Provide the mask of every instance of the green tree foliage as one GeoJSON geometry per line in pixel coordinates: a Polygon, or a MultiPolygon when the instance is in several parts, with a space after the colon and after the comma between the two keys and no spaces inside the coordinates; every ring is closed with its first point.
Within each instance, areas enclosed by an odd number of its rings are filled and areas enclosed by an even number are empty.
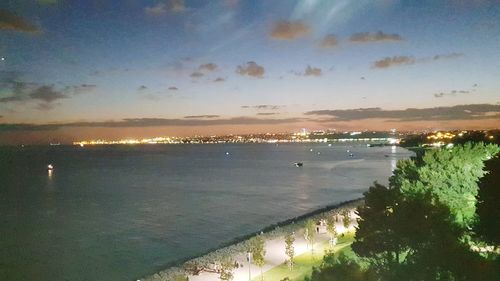
{"type": "Polygon", "coordinates": [[[468,143],[462,146],[456,146],[450,149],[439,149],[427,151],[420,161],[412,160],[403,161],[399,164],[393,176],[390,181],[392,187],[400,189],[405,196],[414,196],[424,194],[429,192],[432,196],[434,200],[449,207],[456,223],[465,226],[471,225],[473,221],[475,212],[476,198],[478,191],[477,181],[484,175],[484,166],[483,162],[499,152],[500,148],[496,145],[479,143],[477,144],[468,143]]]}
{"type": "MultiPolygon", "coordinates": [[[[496,273],[494,264],[482,260],[478,254],[472,251],[464,239],[465,235],[469,230],[465,226],[473,220],[475,213],[475,195],[478,191],[477,180],[484,175],[482,162],[498,151],[498,146],[479,144],[468,144],[462,147],[429,151],[420,159],[406,160],[400,161],[390,180],[390,188],[376,183],[365,194],[365,205],[358,208],[359,219],[356,240],[352,246],[355,253],[362,257],[368,258],[372,264],[376,265],[379,276],[384,280],[476,280],[481,275],[483,280],[494,280],[496,273]]],[[[487,212],[498,210],[498,197],[485,195],[491,199],[487,212]]],[[[485,184],[499,181],[492,178],[484,179],[485,184]]],[[[498,216],[492,216],[489,222],[493,223],[498,216]]]]}
{"type": "Polygon", "coordinates": [[[418,181],[419,177],[418,172],[418,164],[422,164],[421,158],[414,159],[403,159],[398,161],[396,168],[393,172],[393,175],[389,179],[389,185],[391,188],[395,188],[399,189],[404,184],[410,182],[414,182],[418,181]]]}
{"type": "Polygon", "coordinates": [[[497,156],[486,162],[486,170],[488,174],[481,179],[479,183],[479,189],[477,210],[478,218],[478,223],[476,227],[476,230],[480,237],[488,243],[498,246],[500,245],[500,154],[495,155],[497,156]]]}
{"type": "Polygon", "coordinates": [[[319,268],[313,268],[310,280],[313,281],[366,281],[377,280],[375,274],[370,270],[365,269],[355,260],[349,258],[342,253],[336,258],[333,253],[328,253],[330,254],[325,255],[323,262],[319,268]]]}
{"type": "Polygon", "coordinates": [[[337,236],[337,232],[335,224],[335,218],[331,215],[329,216],[328,216],[326,220],[327,226],[327,232],[329,233],[330,237],[330,241],[334,241],[332,240],[337,236]]]}
{"type": "Polygon", "coordinates": [[[438,280],[447,281],[500,280],[500,258],[486,258],[471,247],[469,240],[471,233],[470,226],[476,216],[480,219],[476,229],[478,234],[490,243],[497,244],[500,236],[498,227],[499,209],[499,173],[500,163],[497,157],[487,162],[486,170],[490,173],[480,180],[479,201],[476,211],[476,197],[478,193],[478,180],[485,175],[483,162],[500,151],[498,146],[479,144],[468,144],[450,149],[429,150],[421,159],[404,160],[399,162],[394,174],[390,179],[388,187],[375,183],[365,194],[365,204],[356,210],[360,216],[352,250],[364,262],[360,264],[357,259],[336,258],[326,255],[320,268],[315,269],[311,277],[312,281],[333,280],[369,280],[392,281],[400,280],[417,281],[438,280]]]}
{"type": "Polygon", "coordinates": [[[349,210],[343,210],[342,213],[342,218],[343,226],[344,226],[346,230],[350,227],[351,221],[350,213],[349,210]]]}
{"type": "Polygon", "coordinates": [[[264,277],[262,272],[262,268],[265,264],[265,258],[266,252],[265,247],[265,243],[264,239],[261,235],[257,235],[257,236],[251,239],[250,242],[250,249],[249,249],[252,255],[252,262],[256,265],[261,269],[261,277],[264,281],[264,277]]]}
{"type": "Polygon", "coordinates": [[[295,238],[293,233],[292,233],[285,235],[285,254],[286,254],[288,258],[287,263],[288,261],[289,269],[292,270],[293,268],[295,252],[294,246],[295,238]]]}
{"type": "Polygon", "coordinates": [[[427,194],[406,198],[395,189],[390,189],[377,184],[366,193],[366,205],[359,208],[359,228],[356,234],[356,240],[352,246],[353,251],[361,257],[367,257],[381,280],[495,280],[496,273],[494,263],[483,260],[477,253],[472,252],[468,244],[463,242],[462,238],[466,230],[455,223],[448,207],[438,203],[432,203],[431,194],[427,194]]]}
{"type": "Polygon", "coordinates": [[[305,229],[305,237],[308,242],[311,246],[311,250],[313,253],[314,249],[314,246],[316,234],[316,224],[312,219],[308,219],[306,222],[305,229]]]}
{"type": "Polygon", "coordinates": [[[219,279],[224,281],[228,281],[233,280],[234,276],[234,274],[233,272],[235,267],[234,266],[234,261],[233,259],[229,257],[225,257],[220,261],[221,267],[221,269],[219,275],[219,279]]]}

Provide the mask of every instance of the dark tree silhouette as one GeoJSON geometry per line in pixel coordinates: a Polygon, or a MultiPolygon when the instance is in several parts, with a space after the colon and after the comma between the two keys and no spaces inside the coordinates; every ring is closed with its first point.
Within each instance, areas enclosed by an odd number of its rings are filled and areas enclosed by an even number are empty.
{"type": "Polygon", "coordinates": [[[485,162],[485,169],[488,174],[483,177],[479,182],[479,189],[477,209],[477,213],[479,220],[476,229],[477,233],[487,242],[497,246],[500,245],[500,153],[495,157],[485,162]]]}
{"type": "Polygon", "coordinates": [[[360,217],[358,221],[358,225],[355,236],[356,239],[352,246],[355,253],[362,257],[376,258],[381,261],[387,266],[393,263],[398,263],[400,253],[403,247],[403,242],[396,232],[396,228],[400,228],[394,224],[397,223],[394,219],[394,209],[397,207],[400,196],[398,190],[394,189],[390,189],[378,183],[374,183],[365,194],[365,204],[357,208],[357,212],[360,217]]]}

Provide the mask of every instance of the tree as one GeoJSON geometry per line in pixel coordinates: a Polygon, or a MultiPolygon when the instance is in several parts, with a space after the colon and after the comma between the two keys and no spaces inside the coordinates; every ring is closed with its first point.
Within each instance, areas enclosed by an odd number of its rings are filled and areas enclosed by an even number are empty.
{"type": "Polygon", "coordinates": [[[259,267],[261,271],[261,276],[262,280],[264,280],[263,271],[262,273],[262,268],[265,264],[265,257],[266,253],[265,246],[265,242],[262,236],[258,235],[250,240],[250,251],[252,255],[253,261],[253,263],[259,267]]]}
{"type": "Polygon", "coordinates": [[[490,160],[486,161],[485,169],[487,173],[479,182],[478,204],[477,207],[478,222],[476,226],[476,231],[482,239],[486,242],[497,246],[500,245],[500,222],[499,224],[500,213],[500,154],[498,154],[490,160]]]}
{"type": "Polygon", "coordinates": [[[233,259],[229,257],[226,257],[221,260],[221,269],[219,275],[219,279],[225,281],[229,281],[233,279],[234,277],[233,270],[234,272],[234,261],[233,259]]]}
{"type": "Polygon", "coordinates": [[[359,208],[360,219],[358,229],[352,248],[355,253],[368,259],[372,265],[376,265],[377,273],[381,280],[496,280],[498,273],[495,269],[495,264],[480,258],[480,255],[471,251],[470,246],[462,239],[467,230],[455,223],[454,218],[448,207],[443,204],[432,202],[432,194],[428,193],[417,196],[406,198],[396,190],[377,185],[371,188],[365,195],[365,206],[359,208]]]}
{"type": "MultiPolygon", "coordinates": [[[[358,207],[357,212],[359,216],[357,230],[355,234],[355,241],[352,245],[353,251],[360,256],[375,259],[382,263],[382,265],[389,266],[399,260],[399,256],[403,248],[403,239],[396,234],[397,222],[394,218],[394,209],[398,206],[398,202],[401,201],[400,194],[397,189],[390,189],[382,185],[375,182],[364,195],[365,199],[365,204],[358,207]]],[[[405,226],[411,222],[405,222],[405,226]]]]}
{"type": "Polygon", "coordinates": [[[342,219],[343,225],[347,231],[349,229],[351,222],[350,214],[349,210],[346,209],[342,211],[342,219]]]}
{"type": "MultiPolygon", "coordinates": [[[[483,175],[483,160],[487,159],[490,152],[498,150],[498,147],[479,144],[460,147],[455,150],[442,149],[429,151],[420,159],[401,161],[390,180],[389,188],[376,183],[365,194],[365,204],[357,209],[359,217],[355,240],[352,246],[353,251],[371,264],[371,268],[376,270],[377,280],[406,280],[410,281],[433,280],[500,280],[500,259],[484,259],[479,253],[472,251],[469,244],[470,230],[466,225],[475,215],[475,202],[471,205],[459,206],[459,201],[463,204],[470,203],[470,197],[474,192],[475,181],[483,175]]],[[[486,229],[493,230],[498,223],[498,213],[487,220],[487,215],[498,211],[498,196],[493,194],[485,195],[480,191],[477,213],[481,213],[481,208],[485,207],[486,216],[482,222],[487,222],[486,229]]],[[[490,172],[478,185],[482,188],[490,185],[498,187],[498,172],[490,172]]],[[[494,166],[498,169],[499,163],[494,159],[486,165],[487,171],[492,171],[494,166]]],[[[498,231],[489,235],[498,239],[498,231]]],[[[498,189],[487,189],[491,191],[498,193],[498,189]]],[[[332,278],[319,280],[337,280],[332,278]]],[[[477,231],[481,234],[478,224],[477,231]]]]}
{"type": "Polygon", "coordinates": [[[325,255],[322,263],[319,268],[313,268],[310,280],[313,281],[373,281],[377,280],[373,271],[369,269],[365,269],[354,259],[348,257],[342,253],[336,258],[333,252],[325,255]]]}
{"type": "Polygon", "coordinates": [[[426,151],[425,155],[419,161],[406,161],[399,165],[390,181],[391,187],[400,189],[406,196],[417,196],[425,193],[430,192],[434,201],[447,206],[450,210],[455,222],[464,227],[470,226],[474,220],[476,200],[478,189],[477,181],[486,173],[483,170],[485,160],[489,159],[500,151],[499,146],[491,144],[475,143],[468,143],[462,146],[456,146],[450,149],[439,149],[426,151]]]}
{"type": "Polygon", "coordinates": [[[311,246],[311,252],[315,251],[314,250],[314,246],[316,230],[316,225],[312,219],[308,219],[306,222],[305,229],[305,237],[308,242],[311,246]]]}
{"type": "Polygon", "coordinates": [[[293,268],[295,251],[294,250],[294,245],[293,245],[295,240],[294,233],[290,233],[285,236],[285,254],[286,254],[288,258],[287,263],[288,261],[289,269],[292,270],[293,268]]]}
{"type": "Polygon", "coordinates": [[[335,218],[331,215],[327,217],[327,232],[329,233],[330,237],[330,245],[333,246],[333,242],[335,237],[336,237],[337,233],[335,225],[335,218]]]}

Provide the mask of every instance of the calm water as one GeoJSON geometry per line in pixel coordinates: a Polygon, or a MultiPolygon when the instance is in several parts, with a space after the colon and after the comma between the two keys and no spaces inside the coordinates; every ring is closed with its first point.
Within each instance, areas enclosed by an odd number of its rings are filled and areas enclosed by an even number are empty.
{"type": "Polygon", "coordinates": [[[174,145],[98,147],[48,147],[0,148],[0,280],[42,280],[89,280],[96,281],[133,280],[161,269],[165,264],[184,257],[196,255],[238,236],[252,232],[273,223],[297,216],[322,206],[360,197],[375,179],[385,184],[397,159],[408,157],[410,153],[402,148],[335,145],[330,147],[325,144],[292,144],[286,145],[261,144],[257,145],[174,145]],[[51,162],[55,167],[53,174],[49,175],[45,167],[51,162]],[[304,161],[304,168],[295,168],[291,162],[304,161]],[[349,159],[347,148],[355,155],[349,159]]]}

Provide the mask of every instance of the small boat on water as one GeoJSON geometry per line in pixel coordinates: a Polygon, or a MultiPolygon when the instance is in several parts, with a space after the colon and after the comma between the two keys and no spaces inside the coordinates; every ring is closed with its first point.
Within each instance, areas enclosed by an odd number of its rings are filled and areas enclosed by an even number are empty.
{"type": "Polygon", "coordinates": [[[48,164],[47,166],[47,170],[50,171],[51,171],[55,168],[54,167],[52,164],[48,164]]]}
{"type": "Polygon", "coordinates": [[[354,155],[355,154],[351,153],[349,155],[350,158],[354,157],[354,155]]]}
{"type": "Polygon", "coordinates": [[[303,163],[301,162],[295,162],[292,164],[296,167],[302,167],[303,165],[303,163]]]}

